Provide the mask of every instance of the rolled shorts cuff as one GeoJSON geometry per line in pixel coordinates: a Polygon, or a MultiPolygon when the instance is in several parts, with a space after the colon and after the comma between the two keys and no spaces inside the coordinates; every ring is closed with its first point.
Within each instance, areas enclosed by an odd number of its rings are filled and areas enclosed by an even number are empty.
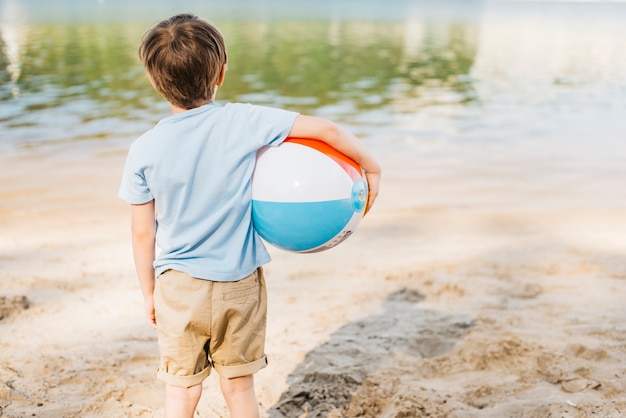
{"type": "Polygon", "coordinates": [[[184,387],[186,388],[200,384],[209,376],[212,368],[208,367],[196,374],[192,375],[183,376],[175,375],[168,374],[165,370],[159,369],[157,373],[157,379],[162,381],[171,386],[184,387]]]}
{"type": "Polygon", "coordinates": [[[247,364],[228,366],[223,366],[215,364],[214,365],[215,370],[223,377],[228,379],[233,378],[241,377],[254,374],[260,370],[266,367],[268,363],[266,355],[260,359],[247,364]]]}

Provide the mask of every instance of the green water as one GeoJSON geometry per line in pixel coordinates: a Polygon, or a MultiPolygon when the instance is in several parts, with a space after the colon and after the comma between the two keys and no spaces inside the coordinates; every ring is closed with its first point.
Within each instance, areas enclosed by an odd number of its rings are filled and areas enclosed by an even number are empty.
{"type": "MultiPolygon", "coordinates": [[[[622,57],[626,46],[626,3],[602,2],[517,2],[444,0],[435,2],[408,0],[321,1],[251,0],[216,1],[0,0],[0,153],[20,152],[77,141],[130,141],[168,114],[167,104],[152,91],[135,53],[142,34],[155,22],[176,13],[191,11],[210,20],[220,28],[227,41],[229,64],[226,82],[217,94],[220,102],[239,101],[281,107],[330,118],[349,127],[381,155],[385,162],[409,168],[419,164],[423,176],[452,172],[465,163],[473,167],[519,167],[520,172],[534,173],[533,185],[558,177],[555,187],[577,183],[590,190],[604,189],[614,194],[625,167],[626,60],[622,57]],[[588,177],[607,183],[584,183],[588,177]]],[[[480,181],[506,176],[494,169],[480,181]]],[[[621,190],[617,202],[625,199],[621,190]]]]}
{"type": "MultiPolygon", "coordinates": [[[[226,83],[219,93],[219,101],[242,101],[284,107],[308,113],[330,109],[331,116],[347,121],[350,117],[366,110],[395,108],[402,112],[411,112],[415,110],[408,102],[434,89],[450,91],[453,95],[429,100],[429,105],[446,102],[465,103],[476,99],[468,75],[476,54],[477,25],[472,21],[419,24],[420,44],[414,44],[404,13],[412,8],[402,3],[394,15],[381,19],[373,12],[355,20],[344,10],[344,17],[333,18],[333,9],[316,6],[319,17],[309,19],[306,12],[291,11],[295,16],[275,16],[260,18],[247,15],[232,19],[233,10],[226,10],[211,19],[226,36],[230,63],[226,83]]],[[[62,19],[57,7],[48,19],[35,2],[3,1],[2,36],[4,54],[0,56],[0,107],[2,128],[7,133],[2,140],[16,146],[41,141],[60,141],[93,136],[97,138],[132,132],[162,109],[161,99],[150,89],[136,56],[137,45],[143,33],[154,20],[145,17],[136,8],[126,12],[122,5],[107,11],[94,0],[92,14],[84,10],[72,11],[71,2],[64,3],[69,13],[62,19]]],[[[173,11],[166,8],[158,18],[167,16],[173,11]]]]}

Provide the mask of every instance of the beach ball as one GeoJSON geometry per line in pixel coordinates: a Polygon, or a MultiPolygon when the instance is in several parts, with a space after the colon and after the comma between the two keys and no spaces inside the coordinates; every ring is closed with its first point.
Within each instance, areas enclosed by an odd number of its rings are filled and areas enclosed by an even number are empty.
{"type": "Polygon", "coordinates": [[[255,229],[266,242],[281,249],[294,252],[307,253],[318,252],[332,248],[348,238],[355,230],[363,217],[368,195],[367,183],[362,169],[357,163],[323,142],[309,139],[289,138],[278,146],[262,148],[257,154],[256,165],[252,180],[252,214],[255,229]]]}

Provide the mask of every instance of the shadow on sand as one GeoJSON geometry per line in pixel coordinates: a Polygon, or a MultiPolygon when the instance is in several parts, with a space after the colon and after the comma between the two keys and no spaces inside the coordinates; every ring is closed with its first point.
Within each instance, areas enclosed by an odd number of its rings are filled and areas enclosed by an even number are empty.
{"type": "Polygon", "coordinates": [[[385,399],[363,399],[375,394],[379,398],[394,394],[394,378],[382,382],[385,387],[381,388],[381,379],[376,377],[402,364],[410,367],[400,369],[404,373],[419,374],[418,364],[421,359],[447,354],[474,324],[474,319],[464,315],[453,315],[438,311],[420,309],[418,303],[425,297],[415,290],[404,288],[389,295],[384,305],[384,312],[346,324],[332,335],[329,341],[309,352],[304,359],[287,378],[288,390],[282,394],[279,400],[269,411],[270,418],[297,417],[371,417],[383,414],[385,408],[385,399]],[[371,386],[378,386],[373,394],[371,386]]]}

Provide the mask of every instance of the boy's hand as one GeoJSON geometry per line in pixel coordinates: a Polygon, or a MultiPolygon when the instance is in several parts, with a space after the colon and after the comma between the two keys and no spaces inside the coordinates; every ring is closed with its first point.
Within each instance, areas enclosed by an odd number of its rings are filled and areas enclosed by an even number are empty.
{"type": "Polygon", "coordinates": [[[368,199],[364,215],[367,214],[373,205],[379,193],[379,188],[380,184],[381,176],[380,172],[376,173],[366,173],[366,176],[368,184],[368,199]]]}
{"type": "Polygon", "coordinates": [[[145,310],[148,321],[153,328],[156,328],[156,319],[154,305],[154,301],[153,296],[148,296],[150,297],[145,298],[145,310]]]}

